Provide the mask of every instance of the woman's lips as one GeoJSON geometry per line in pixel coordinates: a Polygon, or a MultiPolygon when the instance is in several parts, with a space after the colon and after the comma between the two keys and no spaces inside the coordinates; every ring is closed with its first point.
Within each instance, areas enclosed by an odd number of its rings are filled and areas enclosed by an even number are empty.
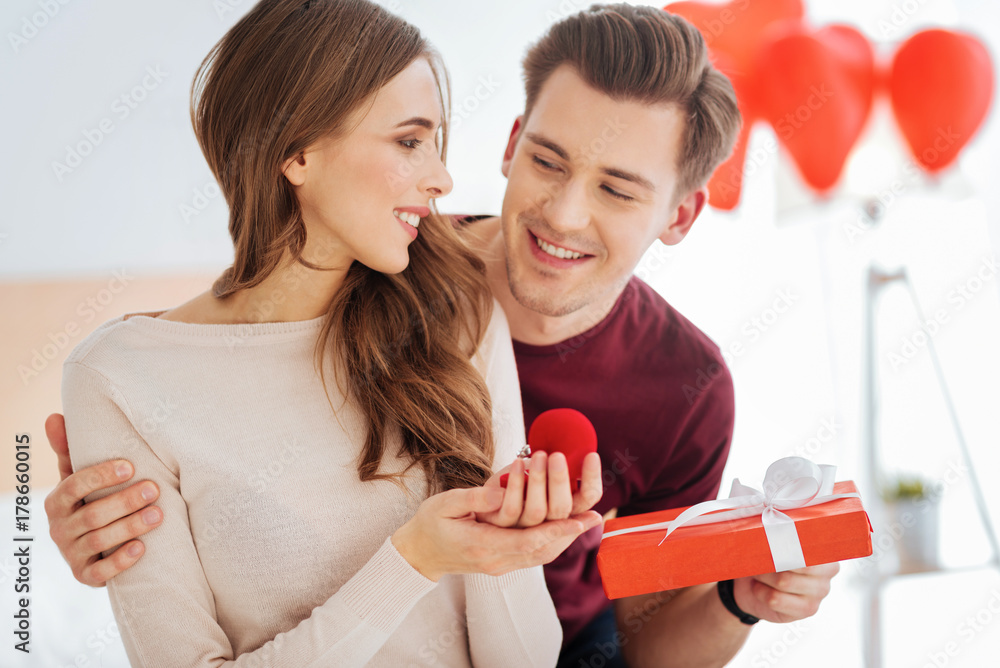
{"type": "Polygon", "coordinates": [[[405,221],[401,220],[398,216],[393,216],[397,221],[411,237],[411,239],[416,239],[419,233],[417,228],[405,221]]]}
{"type": "Polygon", "coordinates": [[[395,210],[405,212],[413,213],[417,214],[420,218],[424,218],[430,215],[430,209],[425,206],[405,206],[403,207],[396,207],[395,210]]]}

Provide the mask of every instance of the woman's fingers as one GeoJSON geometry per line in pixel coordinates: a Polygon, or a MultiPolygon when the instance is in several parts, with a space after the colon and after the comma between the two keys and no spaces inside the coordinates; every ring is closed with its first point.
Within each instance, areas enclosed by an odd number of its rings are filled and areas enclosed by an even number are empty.
{"type": "Polygon", "coordinates": [[[432,496],[425,500],[421,506],[427,506],[427,511],[447,519],[463,519],[471,517],[475,513],[489,513],[499,509],[504,499],[504,490],[496,487],[474,487],[448,490],[432,496]]]}
{"type": "Polygon", "coordinates": [[[577,481],[570,481],[569,471],[565,455],[557,452],[552,454],[548,459],[548,512],[545,519],[550,520],[558,520],[567,518],[571,515],[573,508],[573,495],[572,490],[577,481]]]}
{"type": "Polygon", "coordinates": [[[477,515],[477,520],[501,527],[533,527],[543,522],[568,518],[590,509],[599,501],[603,493],[601,463],[598,453],[589,453],[584,460],[579,489],[575,480],[571,480],[565,454],[557,452],[550,455],[543,451],[536,451],[529,460],[520,458],[490,479],[485,486],[491,488],[498,487],[499,474],[506,473],[507,479],[503,504],[498,511],[477,515]],[[529,475],[523,475],[526,468],[529,475]]]}
{"type": "Polygon", "coordinates": [[[514,462],[496,472],[491,476],[483,486],[486,487],[500,487],[502,488],[506,486],[506,477],[509,475],[514,462]]]}
{"type": "Polygon", "coordinates": [[[522,513],[525,482],[525,477],[524,473],[525,463],[517,458],[513,463],[496,473],[485,483],[484,488],[496,490],[502,494],[502,503],[498,509],[492,511],[476,513],[476,521],[492,524],[499,527],[511,527],[516,525],[522,513]],[[506,477],[504,488],[500,486],[501,475],[506,477]]]}
{"type": "Polygon", "coordinates": [[[525,461],[519,457],[510,467],[509,475],[503,503],[499,511],[494,524],[501,527],[512,527],[518,523],[522,515],[524,504],[524,492],[526,484],[525,461]]]}
{"type": "Polygon", "coordinates": [[[603,490],[601,461],[598,453],[594,452],[586,455],[583,464],[581,481],[579,490],[574,490],[572,514],[579,514],[591,508],[602,498],[603,490]]]}
{"type": "MultiPolygon", "coordinates": [[[[494,575],[550,562],[571,544],[580,534],[602,522],[601,515],[591,511],[563,519],[548,521],[526,528],[506,528],[476,520],[480,515],[499,512],[507,496],[519,490],[513,474],[508,489],[490,488],[453,489],[433,496],[423,502],[416,515],[393,534],[393,543],[402,556],[421,573],[435,581],[444,573],[486,573],[494,575]]],[[[515,465],[511,473],[523,477],[520,467],[515,465]]]]}
{"type": "Polygon", "coordinates": [[[548,459],[547,452],[539,451],[532,454],[528,472],[527,493],[525,497],[524,508],[517,526],[524,527],[529,527],[537,525],[544,521],[548,513],[547,473],[548,459]]]}

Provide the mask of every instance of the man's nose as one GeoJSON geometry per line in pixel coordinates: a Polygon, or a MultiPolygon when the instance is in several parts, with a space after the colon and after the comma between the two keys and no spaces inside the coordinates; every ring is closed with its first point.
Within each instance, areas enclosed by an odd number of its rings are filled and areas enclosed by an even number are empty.
{"type": "Polygon", "coordinates": [[[552,228],[558,231],[575,231],[584,229],[589,225],[590,215],[587,193],[582,182],[569,181],[551,195],[543,208],[546,220],[552,228]]]}

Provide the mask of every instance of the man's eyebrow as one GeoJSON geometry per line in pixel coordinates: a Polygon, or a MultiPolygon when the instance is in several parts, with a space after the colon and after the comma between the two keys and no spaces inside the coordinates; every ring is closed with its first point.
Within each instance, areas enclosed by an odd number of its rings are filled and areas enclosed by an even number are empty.
{"type": "Polygon", "coordinates": [[[422,127],[433,131],[437,127],[435,123],[424,117],[413,117],[397,124],[394,128],[399,128],[413,125],[422,127]]]}
{"type": "MultiPolygon", "coordinates": [[[[618,168],[608,167],[602,167],[601,172],[609,176],[622,179],[636,184],[653,192],[656,192],[656,188],[652,182],[639,174],[618,168]]],[[[532,133],[526,133],[526,138],[531,141],[550,150],[564,160],[569,160],[568,153],[558,144],[539,135],[532,133]]]]}
{"type": "Polygon", "coordinates": [[[653,192],[657,192],[655,186],[647,179],[638,174],[631,172],[615,168],[602,168],[601,171],[606,174],[613,177],[622,179],[636,184],[653,192]]]}
{"type": "Polygon", "coordinates": [[[561,146],[554,142],[534,133],[527,133],[525,137],[534,143],[548,149],[564,160],[569,160],[568,153],[561,146]]]}

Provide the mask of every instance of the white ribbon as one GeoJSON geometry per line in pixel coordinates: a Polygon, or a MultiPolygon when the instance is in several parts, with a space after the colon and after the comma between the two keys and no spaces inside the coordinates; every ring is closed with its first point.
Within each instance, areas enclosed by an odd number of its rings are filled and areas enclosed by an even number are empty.
{"type": "Polygon", "coordinates": [[[661,544],[679,527],[721,522],[760,515],[770,549],[776,572],[806,567],[794,520],[781,511],[812,506],[844,498],[859,497],[857,493],[833,494],[836,467],[831,465],[818,465],[807,459],[799,457],[786,457],[773,462],[766,471],[762,492],[734,480],[729,498],[697,504],[685,510],[673,520],[612,531],[603,534],[602,539],[629,533],[667,529],[661,544]]]}

